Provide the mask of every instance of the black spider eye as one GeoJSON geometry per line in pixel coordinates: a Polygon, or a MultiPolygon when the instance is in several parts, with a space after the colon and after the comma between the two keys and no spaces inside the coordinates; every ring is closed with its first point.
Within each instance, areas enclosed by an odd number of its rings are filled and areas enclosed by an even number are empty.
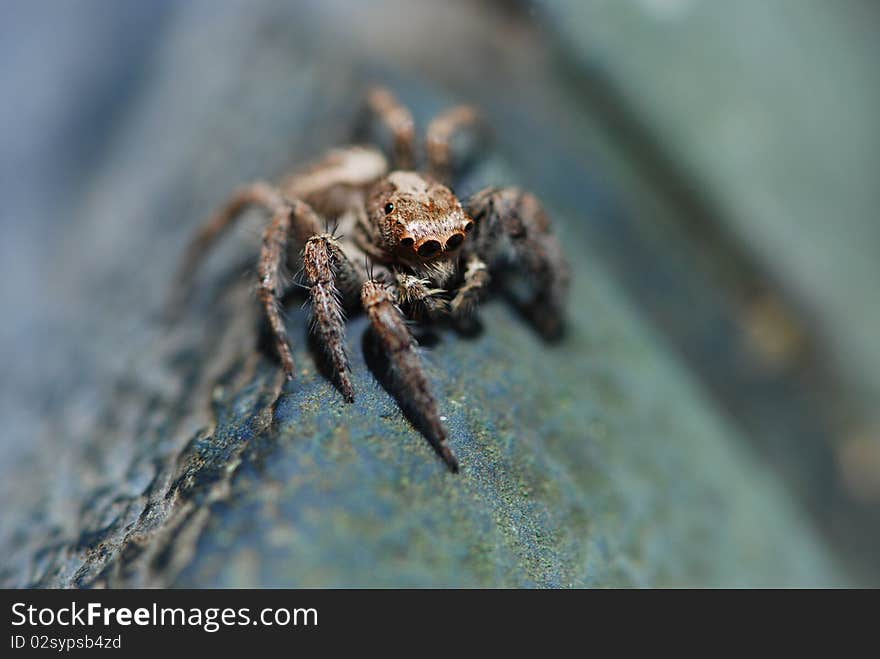
{"type": "Polygon", "coordinates": [[[435,240],[427,240],[420,245],[417,250],[418,254],[424,257],[432,256],[441,250],[441,245],[439,241],[435,240]]]}
{"type": "Polygon", "coordinates": [[[461,245],[464,240],[464,235],[460,233],[456,233],[451,236],[447,239],[445,247],[447,251],[452,251],[461,245]]]}
{"type": "Polygon", "coordinates": [[[394,209],[394,204],[389,202],[390,203],[385,204],[384,211],[386,215],[391,213],[394,209]]]}
{"type": "Polygon", "coordinates": [[[474,223],[472,221],[468,221],[465,225],[464,229],[467,233],[471,232],[474,227],[474,223]]]}

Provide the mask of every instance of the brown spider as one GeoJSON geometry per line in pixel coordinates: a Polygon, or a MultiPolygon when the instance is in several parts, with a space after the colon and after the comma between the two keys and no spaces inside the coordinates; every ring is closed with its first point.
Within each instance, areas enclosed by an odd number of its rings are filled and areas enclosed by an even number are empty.
{"type": "Polygon", "coordinates": [[[488,188],[476,193],[464,207],[447,184],[452,171],[451,142],[458,131],[476,124],[477,113],[469,106],[456,106],[432,120],[426,132],[427,174],[415,172],[415,132],[411,114],[386,88],[373,88],[366,96],[370,116],[381,120],[393,136],[393,159],[396,169],[390,172],[386,157],[376,147],[354,146],[332,150],[316,164],[283,180],[278,186],[259,181],[239,188],[222,208],[204,223],[187,250],[176,291],[186,291],[198,264],[217,240],[250,205],[264,207],[272,217],[264,233],[258,268],[258,293],[286,376],[293,379],[294,363],[278,303],[286,288],[282,275],[287,264],[301,264],[311,303],[314,334],[326,350],[345,400],[354,401],[345,337],[343,306],[365,310],[395,373],[403,395],[423,421],[425,433],[453,472],[459,468],[406,319],[429,319],[447,316],[458,322],[468,321],[486,290],[492,274],[513,265],[526,273],[535,296],[527,306],[540,330],[550,334],[559,328],[568,286],[568,268],[560,246],[551,232],[550,223],[535,196],[515,188],[488,188]],[[341,236],[327,231],[327,220],[336,221],[341,236]]]}

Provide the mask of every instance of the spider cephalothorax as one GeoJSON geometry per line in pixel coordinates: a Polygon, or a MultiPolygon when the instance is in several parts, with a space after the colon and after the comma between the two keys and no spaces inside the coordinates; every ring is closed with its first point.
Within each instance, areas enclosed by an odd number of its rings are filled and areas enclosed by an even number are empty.
{"type": "Polygon", "coordinates": [[[430,178],[414,172],[395,171],[372,187],[367,203],[367,211],[371,221],[378,229],[383,246],[389,253],[415,265],[433,259],[449,258],[461,244],[472,221],[465,212],[457,198],[449,188],[430,178]]]}
{"type": "Polygon", "coordinates": [[[441,287],[446,286],[455,274],[460,255],[460,249],[474,224],[453,192],[446,186],[429,176],[410,171],[394,171],[373,185],[369,190],[366,203],[368,226],[358,231],[359,245],[366,251],[370,251],[376,259],[386,264],[398,264],[413,274],[441,287]]]}
{"type": "Polygon", "coordinates": [[[251,205],[263,206],[273,215],[264,233],[259,265],[258,291],[285,374],[294,378],[294,364],[278,303],[286,288],[281,274],[285,265],[301,265],[313,312],[313,331],[325,348],[346,401],[354,400],[345,337],[343,300],[366,311],[401,385],[401,393],[423,421],[426,434],[454,472],[459,468],[406,319],[429,320],[448,315],[455,321],[468,321],[487,289],[491,273],[517,268],[524,273],[534,294],[527,306],[539,330],[554,334],[560,326],[568,284],[568,269],[559,244],[552,233],[549,220],[535,196],[514,188],[486,188],[463,204],[446,184],[452,175],[451,142],[456,132],[475,123],[477,115],[468,105],[453,108],[433,120],[427,129],[427,173],[412,169],[415,158],[413,121],[409,112],[389,91],[379,88],[367,94],[367,108],[392,131],[395,171],[389,171],[388,161],[379,149],[362,146],[335,149],[309,168],[285,178],[278,187],[260,181],[240,188],[223,208],[204,224],[188,249],[177,290],[185,290],[198,263],[215,241],[251,205]],[[329,221],[338,225],[338,234],[326,231],[329,221]]]}

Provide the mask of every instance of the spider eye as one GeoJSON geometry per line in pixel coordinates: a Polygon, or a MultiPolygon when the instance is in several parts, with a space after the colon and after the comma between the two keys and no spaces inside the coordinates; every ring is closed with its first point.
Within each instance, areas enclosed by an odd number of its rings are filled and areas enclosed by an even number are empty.
{"type": "Polygon", "coordinates": [[[452,251],[461,245],[464,240],[464,235],[460,233],[456,233],[451,236],[448,239],[445,246],[447,251],[452,251]]]}
{"type": "Polygon", "coordinates": [[[384,211],[386,215],[391,213],[394,209],[394,204],[389,202],[390,203],[385,204],[384,211]]]}
{"type": "Polygon", "coordinates": [[[465,232],[469,232],[468,233],[472,231],[474,227],[474,223],[473,221],[469,221],[465,224],[464,228],[465,232]]]}
{"type": "Polygon", "coordinates": [[[439,241],[435,240],[427,240],[419,246],[417,251],[419,255],[424,257],[428,257],[432,256],[441,250],[441,245],[439,241]]]}

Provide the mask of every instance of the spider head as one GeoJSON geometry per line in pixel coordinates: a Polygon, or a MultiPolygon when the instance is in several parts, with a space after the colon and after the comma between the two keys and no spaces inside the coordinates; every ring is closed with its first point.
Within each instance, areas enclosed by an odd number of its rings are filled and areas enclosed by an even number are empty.
{"type": "Polygon", "coordinates": [[[413,172],[395,171],[380,181],[373,187],[368,200],[367,211],[376,231],[381,248],[396,259],[411,265],[455,259],[473,226],[473,221],[464,210],[454,193],[447,187],[432,179],[413,172]]]}

